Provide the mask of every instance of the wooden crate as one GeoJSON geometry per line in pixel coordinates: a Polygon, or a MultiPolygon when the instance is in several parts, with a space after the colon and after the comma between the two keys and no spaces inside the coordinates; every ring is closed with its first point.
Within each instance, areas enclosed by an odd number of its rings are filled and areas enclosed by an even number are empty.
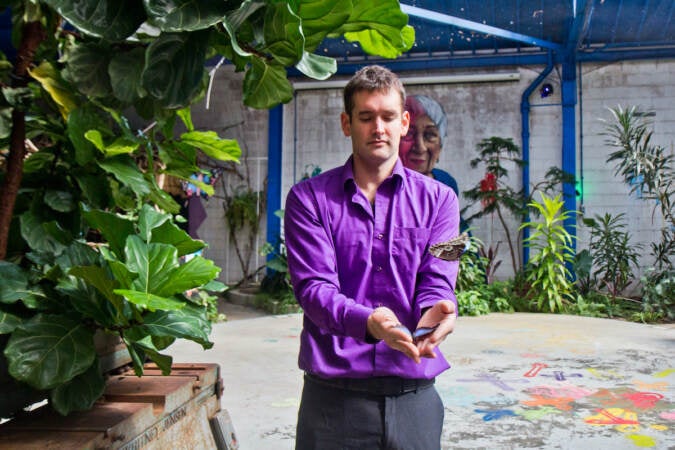
{"type": "Polygon", "coordinates": [[[220,410],[220,397],[223,389],[218,364],[175,364],[170,376],[162,376],[160,370],[153,364],[147,364],[144,377],[137,377],[131,371],[109,378],[104,395],[89,411],[76,413],[63,417],[47,408],[39,408],[0,426],[0,449],[116,449],[129,450],[144,449],[149,450],[238,448],[232,430],[227,431],[228,443],[217,445],[209,422],[218,417],[224,419],[220,410]]]}

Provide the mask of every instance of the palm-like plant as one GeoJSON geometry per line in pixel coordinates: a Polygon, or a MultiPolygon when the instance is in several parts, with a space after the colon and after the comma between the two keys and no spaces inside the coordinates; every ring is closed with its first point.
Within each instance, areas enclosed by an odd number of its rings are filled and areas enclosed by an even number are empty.
{"type": "Polygon", "coordinates": [[[566,229],[563,223],[575,213],[563,210],[564,203],[560,194],[552,199],[541,193],[541,203],[532,202],[527,205],[539,211],[541,221],[537,222],[532,221],[524,223],[521,228],[529,227],[533,232],[524,242],[533,252],[528,264],[527,279],[530,285],[528,294],[536,303],[539,310],[546,308],[551,312],[562,309],[564,304],[571,299],[573,290],[572,276],[568,266],[574,262],[573,236],[566,229]]]}

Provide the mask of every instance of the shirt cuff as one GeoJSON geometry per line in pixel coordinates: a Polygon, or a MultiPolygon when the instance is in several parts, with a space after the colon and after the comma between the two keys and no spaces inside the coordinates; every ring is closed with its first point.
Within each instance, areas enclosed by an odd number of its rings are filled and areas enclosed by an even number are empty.
{"type": "MultiPolygon", "coordinates": [[[[374,309],[361,305],[354,305],[345,318],[345,334],[360,340],[365,340],[368,342],[374,338],[368,336],[367,329],[367,324],[368,318],[372,313],[374,309]]],[[[376,339],[373,343],[378,341],[376,339]]]]}

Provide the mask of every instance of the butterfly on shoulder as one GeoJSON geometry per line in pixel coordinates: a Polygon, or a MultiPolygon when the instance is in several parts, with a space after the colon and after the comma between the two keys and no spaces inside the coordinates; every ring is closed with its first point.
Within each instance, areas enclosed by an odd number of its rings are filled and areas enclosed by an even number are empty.
{"type": "Polygon", "coordinates": [[[448,241],[436,244],[430,246],[429,251],[435,257],[448,261],[453,261],[458,260],[461,256],[470,246],[470,239],[467,233],[463,232],[458,236],[448,241]]]}

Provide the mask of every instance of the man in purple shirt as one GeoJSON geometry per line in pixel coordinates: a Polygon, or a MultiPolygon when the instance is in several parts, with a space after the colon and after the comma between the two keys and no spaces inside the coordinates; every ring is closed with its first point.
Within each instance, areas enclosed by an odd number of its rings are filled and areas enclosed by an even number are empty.
{"type": "Polygon", "coordinates": [[[296,449],[439,449],[444,407],[433,385],[434,378],[450,366],[436,346],[454,329],[457,308],[454,287],[459,263],[435,258],[428,252],[429,246],[458,236],[459,216],[457,197],[450,188],[403,166],[398,157],[400,140],[407,132],[411,117],[403,108],[406,92],[397,76],[381,66],[367,66],[357,72],[344,90],[345,111],[341,115],[342,130],[352,141],[352,154],[346,164],[294,185],[286,200],[284,226],[291,280],[296,296],[305,313],[298,366],[305,371],[305,382],[299,411],[296,440],[296,449]],[[434,330],[418,339],[410,331],[426,328],[434,330]]]}

